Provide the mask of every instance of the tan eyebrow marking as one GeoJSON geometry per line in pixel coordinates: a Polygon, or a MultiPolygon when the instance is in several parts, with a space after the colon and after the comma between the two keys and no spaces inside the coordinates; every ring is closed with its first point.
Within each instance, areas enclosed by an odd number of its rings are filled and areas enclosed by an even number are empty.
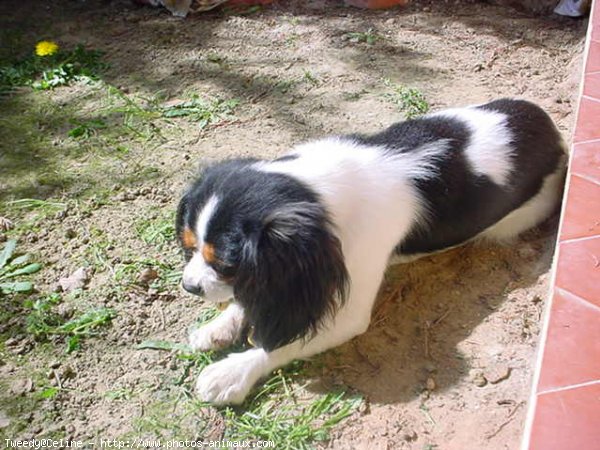
{"type": "Polygon", "coordinates": [[[216,261],[214,245],[207,243],[206,242],[202,248],[202,255],[205,261],[210,264],[210,263],[214,263],[216,261]]]}
{"type": "Polygon", "coordinates": [[[187,249],[192,249],[196,247],[197,243],[196,237],[195,236],[193,232],[190,228],[185,228],[183,231],[182,235],[182,239],[183,247],[187,249]]]}

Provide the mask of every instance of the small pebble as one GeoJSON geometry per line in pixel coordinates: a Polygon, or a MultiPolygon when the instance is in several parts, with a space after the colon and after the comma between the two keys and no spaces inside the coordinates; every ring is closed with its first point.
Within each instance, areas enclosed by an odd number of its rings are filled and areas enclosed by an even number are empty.
{"type": "Polygon", "coordinates": [[[470,379],[473,384],[478,387],[482,387],[486,385],[487,381],[483,373],[483,371],[476,369],[477,370],[472,370],[470,373],[470,379]]]}
{"type": "Polygon", "coordinates": [[[139,278],[140,283],[148,285],[149,284],[153,281],[158,278],[158,274],[157,271],[151,268],[146,268],[140,273],[139,278]]]}
{"type": "Polygon", "coordinates": [[[428,391],[432,391],[436,389],[436,383],[434,379],[430,377],[426,381],[426,388],[428,391]]]}
{"type": "Polygon", "coordinates": [[[486,379],[492,384],[496,384],[509,378],[511,372],[511,368],[505,364],[497,364],[492,367],[486,368],[483,374],[486,379]]]}
{"type": "Polygon", "coordinates": [[[70,228],[68,228],[65,232],[65,238],[71,240],[69,239],[73,239],[78,236],[77,235],[76,231],[70,228]]]}

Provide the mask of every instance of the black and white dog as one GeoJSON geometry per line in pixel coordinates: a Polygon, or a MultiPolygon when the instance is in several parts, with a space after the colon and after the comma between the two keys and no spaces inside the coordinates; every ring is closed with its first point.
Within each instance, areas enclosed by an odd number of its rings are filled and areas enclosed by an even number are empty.
{"type": "Polygon", "coordinates": [[[190,334],[191,347],[200,351],[224,347],[238,339],[244,327],[250,327],[257,347],[227,357],[203,369],[195,385],[200,399],[218,404],[241,403],[256,382],[276,368],[298,358],[305,358],[339,345],[367,330],[373,305],[387,265],[480,239],[507,240],[545,220],[554,210],[560,197],[566,162],[565,144],[549,116],[534,104],[521,100],[504,99],[481,105],[443,111],[393,125],[379,134],[330,137],[297,146],[287,155],[273,161],[241,159],[222,162],[205,169],[180,202],[176,227],[188,261],[181,282],[186,290],[216,304],[235,299],[218,318],[190,334]]]}

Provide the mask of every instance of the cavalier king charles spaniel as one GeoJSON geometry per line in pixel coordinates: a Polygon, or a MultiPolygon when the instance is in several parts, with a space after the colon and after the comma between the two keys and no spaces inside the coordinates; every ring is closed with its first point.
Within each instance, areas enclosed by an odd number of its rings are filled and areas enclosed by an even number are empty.
{"type": "Polygon", "coordinates": [[[485,104],[442,111],[398,123],[377,134],[335,136],[302,144],[276,160],[237,159],[220,162],[205,169],[184,195],[178,207],[177,232],[187,260],[182,279],[183,289],[216,304],[233,300],[217,318],[191,333],[190,344],[197,351],[225,348],[249,329],[256,347],[229,356],[203,369],[195,388],[200,399],[218,404],[241,404],[257,380],[295,359],[309,357],[345,342],[367,330],[378,289],[387,266],[480,239],[507,240],[545,220],[554,211],[561,196],[567,157],[565,144],[549,116],[536,105],[522,100],[502,99],[485,104]]]}

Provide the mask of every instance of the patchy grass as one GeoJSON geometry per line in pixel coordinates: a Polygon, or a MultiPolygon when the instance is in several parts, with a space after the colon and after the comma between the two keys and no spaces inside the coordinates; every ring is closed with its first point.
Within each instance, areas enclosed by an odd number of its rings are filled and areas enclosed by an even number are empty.
{"type": "MultiPolygon", "coordinates": [[[[216,408],[195,399],[192,392],[184,388],[175,392],[175,398],[170,397],[153,405],[150,410],[156,408],[157,414],[150,413],[137,423],[137,431],[164,438],[193,438],[197,432],[209,433],[207,417],[220,416],[225,422],[223,439],[235,441],[246,440],[273,440],[277,448],[296,450],[313,448],[315,442],[328,440],[331,429],[354,412],[362,402],[362,397],[342,391],[330,392],[323,394],[313,394],[308,392],[303,382],[306,378],[306,362],[296,361],[284,368],[276,370],[265,382],[258,384],[243,405],[236,407],[222,407],[216,408]],[[163,414],[157,412],[167,410],[179,411],[180,417],[174,422],[164,421],[163,414]]],[[[196,376],[203,368],[234,351],[243,351],[245,346],[238,344],[235,348],[224,351],[195,353],[185,344],[161,340],[149,340],[141,343],[135,348],[175,352],[179,360],[187,363],[175,384],[183,387],[182,381],[192,375],[196,376]]],[[[218,314],[217,308],[203,308],[197,324],[206,323],[218,314]]]]}
{"type": "Polygon", "coordinates": [[[304,81],[315,87],[320,86],[321,82],[317,76],[309,70],[305,69],[303,73],[303,81],[304,81]]]}
{"type": "Polygon", "coordinates": [[[98,329],[109,324],[115,316],[115,311],[107,308],[95,308],[76,314],[67,320],[57,312],[55,307],[62,302],[62,297],[58,294],[50,294],[33,301],[27,300],[24,305],[32,309],[27,318],[27,332],[35,336],[37,340],[47,340],[51,335],[64,336],[67,346],[65,350],[69,353],[80,348],[80,343],[82,339],[98,334],[98,329]]]}
{"type": "Polygon", "coordinates": [[[148,217],[138,220],[135,225],[135,230],[137,235],[143,242],[157,246],[158,248],[162,248],[167,244],[172,245],[175,239],[175,211],[155,211],[155,213],[149,212],[148,217]]]}
{"type": "Polygon", "coordinates": [[[303,386],[297,384],[304,371],[302,362],[294,362],[286,368],[276,371],[239,410],[232,408],[225,408],[224,415],[227,421],[226,438],[232,440],[273,440],[276,444],[276,448],[293,449],[305,449],[312,448],[315,441],[324,441],[329,439],[329,433],[332,428],[355,411],[362,401],[361,397],[348,394],[342,391],[313,396],[307,396],[303,386]]]}
{"type": "MultiPolygon", "coordinates": [[[[78,358],[93,347],[84,344],[89,337],[101,336],[116,316],[129,308],[124,301],[132,296],[166,301],[181,280],[181,264],[176,259],[174,210],[153,206],[142,217],[134,215],[122,235],[103,220],[96,221],[101,207],[111,207],[120,202],[115,187],[121,192],[142,181],[148,183],[166,173],[159,156],[165,143],[182,142],[173,138],[192,128],[203,130],[234,120],[239,99],[221,98],[209,93],[187,93],[174,102],[162,92],[149,93],[129,92],[101,79],[105,65],[100,53],[80,48],[48,57],[26,56],[20,61],[1,59],[0,105],[12,114],[0,118],[0,134],[8,151],[0,161],[3,178],[0,213],[16,221],[8,236],[32,235],[31,244],[64,252],[52,262],[64,272],[76,264],[94,269],[94,282],[87,289],[69,294],[45,293],[28,297],[10,296],[12,309],[1,316],[10,323],[2,337],[23,336],[23,340],[35,344],[25,348],[33,360],[50,355],[54,359],[67,362],[75,350],[78,358]],[[155,269],[159,277],[147,284],[139,281],[140,273],[147,268],[155,269]],[[108,300],[113,308],[97,307],[98,297],[108,300]],[[65,239],[64,222],[76,232],[65,239]],[[44,244],[43,239],[58,239],[61,244],[54,246],[44,244]],[[154,151],[159,158],[144,159],[154,151]],[[73,219],[81,220],[81,232],[73,219]]],[[[204,367],[225,356],[225,352],[194,353],[187,345],[160,339],[147,339],[137,346],[142,351],[160,350],[174,361],[173,368],[160,374],[158,385],[147,383],[146,387],[114,386],[101,397],[110,402],[131,401],[152,395],[143,418],[131,419],[135,438],[143,434],[166,437],[204,437],[217,422],[226,426],[221,436],[227,439],[274,439],[278,448],[306,448],[326,438],[330,429],[354,411],[360,399],[341,393],[318,395],[308,392],[302,382],[306,377],[304,363],[295,363],[274,373],[256,388],[242,408],[215,408],[197,401],[191,391],[193,379],[204,367]]],[[[33,373],[35,389],[23,395],[37,405],[57,404],[75,393],[76,388],[51,385],[46,372],[33,373]]],[[[26,256],[10,257],[0,272],[1,281],[19,280],[40,268],[26,256]]],[[[285,94],[299,86],[319,86],[323,81],[308,69],[292,79],[267,84],[273,91],[285,94]]],[[[225,70],[230,65],[226,57],[211,51],[205,59],[225,70]]],[[[199,324],[213,319],[219,312],[214,308],[201,308],[199,324]]],[[[56,274],[42,280],[48,285],[56,281],[56,274]]],[[[291,34],[288,45],[296,44],[296,34],[291,34]]],[[[9,353],[0,355],[9,362],[14,359],[9,353]]],[[[141,195],[135,202],[148,201],[141,195]]],[[[234,351],[245,348],[241,343],[234,351]]]]}
{"type": "Polygon", "coordinates": [[[162,116],[168,118],[185,117],[197,123],[201,130],[211,125],[219,123],[232,117],[234,110],[239,105],[239,100],[235,99],[230,99],[226,100],[218,98],[203,98],[194,93],[189,100],[161,107],[162,116]]]}
{"type": "Polygon", "coordinates": [[[351,32],[344,34],[347,40],[352,43],[365,43],[369,45],[372,45],[384,38],[370,27],[367,31],[363,32],[351,32]]]}
{"type": "Polygon", "coordinates": [[[15,88],[21,86],[29,86],[35,89],[44,90],[53,89],[59,86],[65,86],[77,81],[88,81],[97,80],[102,72],[107,68],[107,64],[102,61],[102,53],[98,51],[85,49],[82,45],[78,45],[72,50],[59,49],[56,53],[44,56],[38,56],[33,52],[19,60],[6,62],[0,66],[0,95],[9,93],[15,88]]]}
{"type": "Polygon", "coordinates": [[[384,98],[396,105],[400,112],[404,114],[407,119],[415,118],[428,112],[429,110],[429,105],[423,93],[417,89],[394,83],[387,78],[384,82],[385,86],[389,88],[391,92],[384,95],[384,98]]]}

